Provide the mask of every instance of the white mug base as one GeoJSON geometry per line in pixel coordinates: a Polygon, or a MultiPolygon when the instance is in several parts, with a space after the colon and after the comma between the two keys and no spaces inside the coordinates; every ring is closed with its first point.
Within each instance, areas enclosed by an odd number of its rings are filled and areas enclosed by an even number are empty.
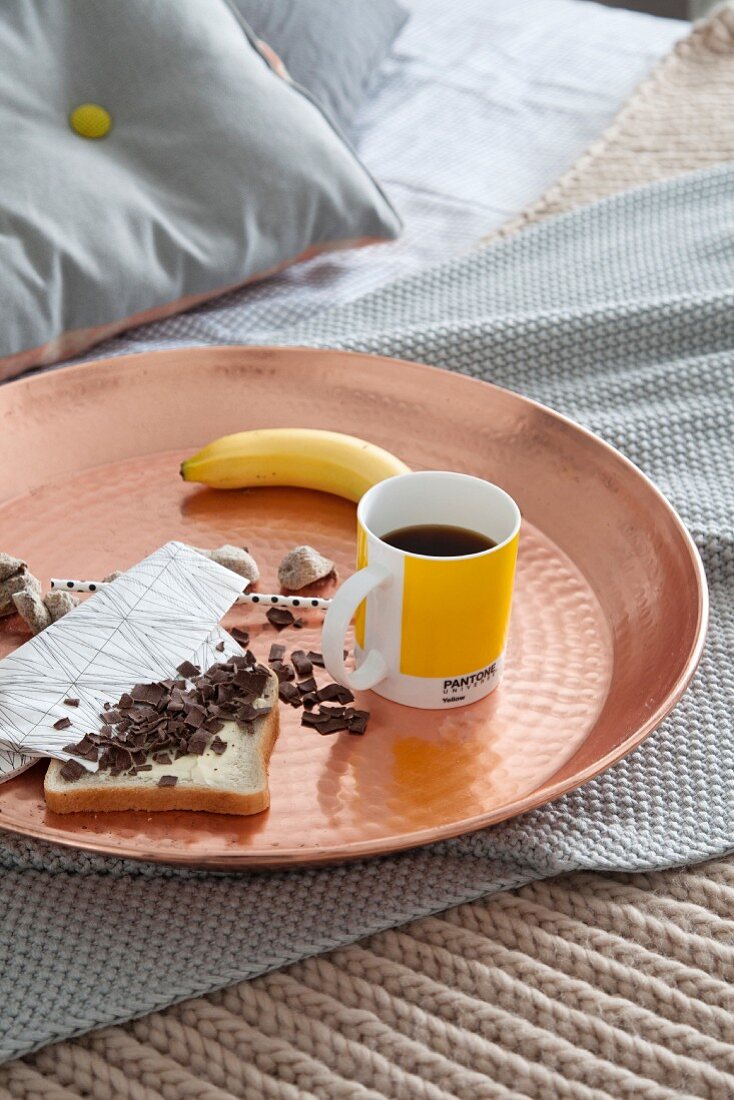
{"type": "MultiPolygon", "coordinates": [[[[505,654],[501,654],[491,665],[462,676],[441,678],[418,677],[401,674],[389,676],[372,687],[373,691],[382,698],[418,709],[445,710],[466,706],[476,702],[493,692],[501,681],[505,654]]],[[[363,651],[355,646],[356,667],[360,666],[364,657],[363,651]]]]}

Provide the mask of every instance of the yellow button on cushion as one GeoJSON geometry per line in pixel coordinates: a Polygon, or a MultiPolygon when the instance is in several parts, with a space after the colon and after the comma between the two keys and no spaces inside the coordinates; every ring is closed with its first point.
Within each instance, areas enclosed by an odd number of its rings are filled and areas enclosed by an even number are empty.
{"type": "Polygon", "coordinates": [[[72,111],[69,117],[70,126],[78,135],[88,139],[99,139],[105,137],[112,127],[112,119],[110,113],[103,107],[96,104],[86,103],[78,106],[72,111]]]}

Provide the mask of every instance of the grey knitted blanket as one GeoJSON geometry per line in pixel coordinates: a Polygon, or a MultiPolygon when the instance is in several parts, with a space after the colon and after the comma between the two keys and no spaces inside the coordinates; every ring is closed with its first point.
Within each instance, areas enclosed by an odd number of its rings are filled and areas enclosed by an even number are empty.
{"type": "MultiPolygon", "coordinates": [[[[241,875],[198,874],[81,855],[0,833],[0,1055],[4,1060],[52,1040],[143,1013],[472,898],[571,869],[648,869],[703,860],[734,848],[734,356],[734,167],[726,166],[622,195],[540,224],[513,238],[399,283],[294,327],[232,331],[232,341],[330,345],[421,360],[472,374],[525,393],[573,417],[612,442],[648,473],[680,510],[703,555],[711,591],[711,629],[700,673],[671,718],[630,757],[577,792],[505,825],[395,857],[328,869],[241,875]]],[[[104,353],[209,341],[206,309],[117,340],[104,353]]]]}

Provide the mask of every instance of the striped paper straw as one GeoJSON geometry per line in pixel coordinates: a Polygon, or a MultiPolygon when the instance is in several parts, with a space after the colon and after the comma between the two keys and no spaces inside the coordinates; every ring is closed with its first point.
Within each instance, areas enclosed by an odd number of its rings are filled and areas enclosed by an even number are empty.
{"type": "MultiPolygon", "coordinates": [[[[303,596],[288,596],[280,594],[248,593],[243,593],[236,598],[236,604],[276,606],[299,609],[314,609],[327,610],[332,600],[303,596]]],[[[73,592],[92,593],[106,587],[106,583],[94,580],[90,581],[77,579],[52,578],[50,582],[51,588],[73,592]]]]}

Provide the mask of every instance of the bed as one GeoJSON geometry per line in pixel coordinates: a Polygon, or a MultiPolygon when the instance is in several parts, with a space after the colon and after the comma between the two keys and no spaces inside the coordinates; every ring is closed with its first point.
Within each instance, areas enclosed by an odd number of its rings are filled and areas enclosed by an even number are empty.
{"type": "MultiPolygon", "coordinates": [[[[357,945],[135,1021],[52,1047],[0,1070],[0,1095],[82,1096],[203,1093],[220,1096],[619,1096],[728,1095],[731,996],[723,977],[730,965],[732,867],[723,862],[686,872],[573,876],[530,885],[372,938],[357,945]]],[[[689,29],[688,25],[576,0],[410,0],[411,16],[357,120],[354,145],[400,211],[406,229],[395,243],[324,255],[179,317],[137,329],[96,348],[87,358],[182,345],[272,340],[278,329],[421,268],[469,251],[536,200],[602,132],[639,82],[689,29]]]]}

